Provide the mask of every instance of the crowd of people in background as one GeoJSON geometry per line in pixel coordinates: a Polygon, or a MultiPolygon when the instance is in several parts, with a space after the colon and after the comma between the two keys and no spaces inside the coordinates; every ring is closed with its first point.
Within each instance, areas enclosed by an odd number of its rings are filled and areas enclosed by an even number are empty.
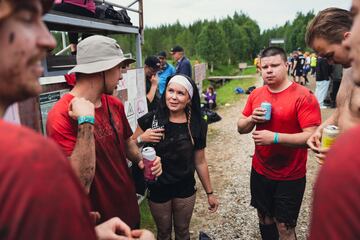
{"type": "Polygon", "coordinates": [[[343,69],[342,65],[334,63],[329,63],[328,59],[317,55],[316,53],[312,53],[306,52],[303,55],[299,48],[298,50],[294,51],[289,54],[287,59],[288,65],[288,75],[292,77],[294,82],[298,82],[302,85],[310,85],[310,82],[308,76],[309,75],[315,78],[316,86],[315,91],[315,95],[320,105],[321,109],[326,108],[336,108],[336,96],[341,82],[343,69]]]}
{"type": "MultiPolygon", "coordinates": [[[[175,66],[167,62],[167,50],[145,58],[144,67],[148,113],[138,119],[136,131],[132,133],[122,102],[112,94],[133,60],[125,57],[120,46],[111,38],[99,35],[83,36],[84,40],[77,42],[77,33],[70,33],[73,54],[76,54],[77,64],[70,72],[76,74],[76,82],[73,88],[58,101],[48,114],[47,139],[22,126],[15,126],[0,119],[1,162],[0,167],[0,200],[2,207],[0,214],[0,239],[129,239],[154,240],[154,235],[146,230],[140,230],[140,213],[131,173],[128,165],[129,161],[141,171],[145,166],[140,148],[151,147],[157,151],[150,172],[157,179],[147,182],[149,207],[157,228],[157,239],[171,239],[173,228],[177,239],[190,239],[190,222],[195,207],[196,191],[195,171],[207,196],[210,213],[215,213],[220,205],[211,183],[206,154],[207,124],[201,114],[201,96],[210,110],[216,108],[216,91],[211,85],[202,97],[192,77],[192,67],[183,47],[176,45],[169,52],[173,58],[175,66]]],[[[263,50],[254,63],[266,84],[251,93],[237,123],[239,134],[251,133],[255,146],[250,179],[251,205],[257,209],[261,239],[296,239],[296,227],[306,183],[307,145],[316,154],[317,160],[322,166],[315,188],[309,239],[360,239],[360,216],[359,212],[360,190],[360,156],[357,151],[360,119],[360,61],[358,57],[360,50],[360,1],[353,0],[351,12],[333,7],[319,12],[307,27],[306,44],[316,53],[303,53],[300,48],[288,55],[281,47],[270,47],[263,50]],[[336,125],[340,130],[340,136],[331,150],[320,147],[324,128],[329,125],[336,125]],[[335,108],[331,117],[322,122],[321,113],[328,95],[330,107],[335,108]],[[310,84],[309,74],[316,79],[315,95],[305,86],[310,84]]],[[[43,70],[39,63],[49,50],[55,48],[56,42],[45,26],[42,17],[52,6],[54,0],[11,1],[1,0],[0,5],[0,115],[13,103],[37,96],[42,91],[38,80],[43,70]],[[32,16],[30,20],[24,21],[25,16],[32,16]]],[[[85,15],[93,13],[93,1],[81,1],[74,13],[85,15]]],[[[55,1],[60,11],[73,7],[74,1],[55,1]]]]}

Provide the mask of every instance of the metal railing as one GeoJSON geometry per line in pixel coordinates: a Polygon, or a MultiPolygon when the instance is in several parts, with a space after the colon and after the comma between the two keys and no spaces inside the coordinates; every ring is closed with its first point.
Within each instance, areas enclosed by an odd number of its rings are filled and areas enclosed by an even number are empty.
{"type": "MultiPolygon", "coordinates": [[[[128,5],[129,6],[125,6],[112,2],[114,1],[102,0],[94,0],[94,2],[105,4],[108,4],[116,8],[120,8],[140,14],[139,15],[139,34],[138,38],[140,38],[140,42],[142,43],[143,29],[143,0],[135,0],[128,5]],[[138,2],[138,10],[131,8],[131,7],[138,2]]],[[[63,48],[58,52],[54,54],[57,56],[58,56],[64,53],[70,49],[70,44],[68,45],[66,45],[66,35],[63,31],[62,33],[62,44],[63,48]]]]}

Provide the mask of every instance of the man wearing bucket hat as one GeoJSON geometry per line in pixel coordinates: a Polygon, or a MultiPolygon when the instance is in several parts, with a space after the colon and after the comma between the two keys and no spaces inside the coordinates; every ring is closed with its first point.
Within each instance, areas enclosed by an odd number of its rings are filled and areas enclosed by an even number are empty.
{"type": "MultiPolygon", "coordinates": [[[[89,194],[93,210],[99,212],[103,221],[115,216],[119,217],[132,228],[138,228],[140,221],[139,209],[135,190],[126,159],[143,168],[142,156],[135,142],[130,138],[132,132],[126,117],[123,105],[119,99],[111,96],[128,65],[134,62],[134,59],[125,58],[121,49],[114,39],[96,35],[85,39],[78,44],[77,53],[77,64],[69,73],[76,73],[76,84],[69,94],[64,95],[55,105],[48,115],[47,128],[47,134],[58,143],[69,158],[72,165],[81,182],[89,194]]],[[[159,157],[154,164],[153,171],[154,175],[160,175],[162,170],[159,157]]]]}
{"type": "MultiPolygon", "coordinates": [[[[95,228],[89,216],[90,209],[86,196],[68,162],[56,145],[30,130],[24,127],[11,125],[0,119],[0,149],[1,153],[0,160],[0,200],[1,204],[0,219],[0,239],[7,239],[101,239],[126,239],[114,233],[120,230],[124,235],[135,237],[148,235],[149,239],[152,239],[146,231],[134,231],[130,233],[130,229],[118,218],[113,218],[95,228]]],[[[42,91],[38,79],[43,71],[40,62],[48,50],[55,48],[55,41],[46,28],[42,20],[42,15],[48,11],[52,4],[52,0],[0,0],[0,118],[2,118],[8,106],[18,101],[37,96],[42,91]]]]}

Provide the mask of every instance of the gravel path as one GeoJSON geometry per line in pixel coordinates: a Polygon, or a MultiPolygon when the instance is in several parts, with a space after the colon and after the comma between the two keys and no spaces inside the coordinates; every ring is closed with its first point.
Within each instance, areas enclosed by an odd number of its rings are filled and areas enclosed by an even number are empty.
{"type": "MultiPolygon", "coordinates": [[[[209,125],[207,147],[206,153],[209,165],[210,175],[215,193],[218,197],[220,202],[220,206],[217,212],[213,214],[208,213],[207,199],[199,180],[198,185],[197,199],[191,226],[192,239],[198,239],[198,232],[203,231],[214,239],[261,239],[259,234],[256,210],[250,206],[250,193],[249,184],[251,165],[251,156],[254,150],[254,145],[250,134],[242,135],[238,134],[236,127],[236,123],[247,99],[245,94],[240,101],[229,106],[220,108],[217,112],[224,118],[219,122],[209,125]]],[[[296,231],[299,240],[306,239],[309,221],[309,213],[311,209],[312,190],[319,166],[314,159],[313,155],[309,150],[309,157],[307,167],[307,183],[301,210],[296,231]]],[[[328,116],[332,110],[325,110],[323,113],[323,118],[328,116]]]]}

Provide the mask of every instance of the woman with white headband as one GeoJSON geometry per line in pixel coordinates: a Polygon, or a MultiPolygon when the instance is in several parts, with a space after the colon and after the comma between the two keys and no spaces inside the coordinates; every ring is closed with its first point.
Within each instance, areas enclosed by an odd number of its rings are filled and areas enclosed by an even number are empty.
{"type": "Polygon", "coordinates": [[[174,224],[175,238],[178,240],[190,239],[189,226],[195,203],[196,189],[196,185],[194,175],[196,171],[208,198],[209,208],[210,212],[215,212],[218,207],[218,201],[214,194],[210,181],[208,167],[205,155],[207,124],[202,118],[200,112],[200,99],[198,90],[194,82],[186,76],[182,75],[176,75],[169,78],[166,85],[166,89],[156,110],[148,113],[138,120],[138,126],[133,136],[134,139],[154,147],[157,155],[161,157],[163,170],[163,174],[159,176],[156,182],[148,185],[149,191],[148,199],[151,212],[157,226],[157,239],[166,240],[171,238],[172,228],[174,224]]]}

